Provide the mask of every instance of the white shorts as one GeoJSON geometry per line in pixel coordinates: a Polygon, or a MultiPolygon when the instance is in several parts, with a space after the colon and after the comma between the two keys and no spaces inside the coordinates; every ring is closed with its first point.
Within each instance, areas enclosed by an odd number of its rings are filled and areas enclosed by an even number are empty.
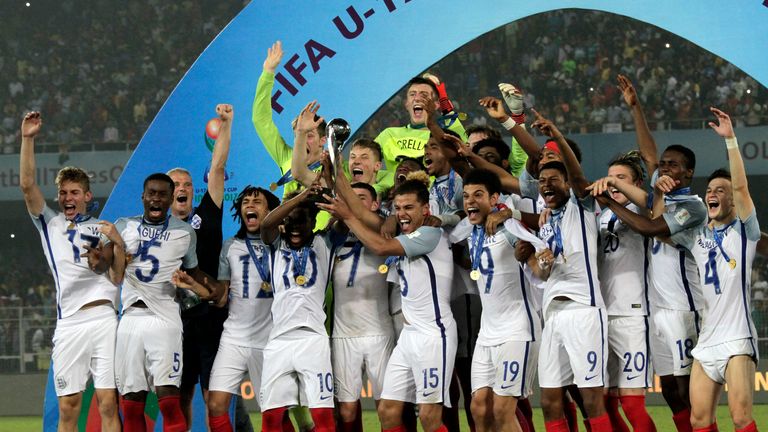
{"type": "Polygon", "coordinates": [[[548,317],[543,328],[539,358],[539,378],[540,388],[558,388],[573,384],[581,388],[604,386],[607,353],[606,340],[606,328],[603,308],[589,306],[571,301],[554,301],[549,306],[548,317]]]}
{"type": "Polygon", "coordinates": [[[254,389],[260,389],[263,364],[263,349],[238,346],[222,338],[212,367],[209,385],[209,391],[219,391],[239,395],[242,381],[249,375],[254,389]]]}
{"type": "Polygon", "coordinates": [[[691,352],[698,340],[700,316],[698,312],[675,310],[653,307],[651,311],[651,351],[653,358],[653,364],[656,374],[660,376],[683,376],[690,375],[693,358],[691,352]]]}
{"type": "Polygon", "coordinates": [[[169,322],[145,308],[129,307],[123,314],[117,329],[117,346],[115,356],[115,368],[117,389],[121,395],[134,392],[155,390],[158,386],[180,386],[183,363],[182,352],[182,329],[175,324],[169,322]]]}
{"type": "Polygon", "coordinates": [[[651,384],[651,372],[649,350],[649,325],[647,316],[608,316],[608,348],[609,354],[607,371],[609,387],[630,388],[648,388],[651,384]]]}
{"type": "Polygon", "coordinates": [[[98,389],[115,389],[114,361],[115,357],[115,343],[117,328],[117,316],[112,304],[106,304],[85,309],[79,310],[69,317],[58,320],[53,338],[52,359],[56,394],[60,397],[85,391],[89,378],[93,378],[94,387],[98,389]]]}
{"type": "Polygon", "coordinates": [[[471,369],[471,384],[473,393],[484,387],[491,387],[496,395],[518,397],[526,397],[533,393],[533,380],[535,376],[540,341],[508,341],[502,344],[494,346],[477,345],[474,352],[471,369]]]}
{"type": "Polygon", "coordinates": [[[330,347],[328,337],[306,329],[297,329],[289,332],[269,341],[264,349],[264,368],[262,374],[262,384],[259,396],[259,403],[263,411],[276,408],[292,406],[301,404],[310,408],[333,408],[334,382],[332,371],[330,347]]]}
{"type": "Polygon", "coordinates": [[[701,365],[707,376],[714,381],[721,384],[726,383],[725,374],[728,363],[732,357],[740,355],[748,355],[757,363],[759,357],[757,345],[756,341],[751,338],[745,338],[712,346],[704,347],[695,347],[692,351],[693,356],[701,365]]]}
{"type": "Polygon", "coordinates": [[[445,332],[443,336],[428,335],[420,332],[412,326],[406,325],[392,353],[386,371],[381,399],[400,401],[421,404],[437,404],[441,403],[450,408],[449,389],[453,371],[456,354],[456,328],[452,325],[445,332]]]}
{"type": "Polygon", "coordinates": [[[476,344],[480,328],[482,311],[481,297],[477,294],[463,294],[451,301],[451,310],[457,325],[457,334],[458,338],[457,353],[457,357],[462,358],[471,358],[476,344]]]}
{"type": "Polygon", "coordinates": [[[386,368],[394,346],[394,338],[390,336],[361,336],[363,337],[335,338],[331,339],[333,373],[335,380],[336,399],[340,402],[354,402],[360,399],[363,383],[363,371],[372,385],[373,399],[380,400],[386,368]]]}

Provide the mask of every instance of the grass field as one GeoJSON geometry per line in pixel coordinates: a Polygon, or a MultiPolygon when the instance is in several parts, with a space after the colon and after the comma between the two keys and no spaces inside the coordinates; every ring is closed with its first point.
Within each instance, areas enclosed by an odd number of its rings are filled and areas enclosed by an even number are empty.
{"type": "MultiPolygon", "coordinates": [[[[42,430],[42,417],[0,417],[0,432],[30,432],[42,430]]],[[[657,407],[649,407],[649,411],[655,422],[658,432],[675,432],[669,411],[666,407],[655,406],[657,407]]],[[[768,427],[768,405],[755,405],[754,410],[754,415],[758,429],[768,427]]],[[[380,428],[376,414],[372,411],[365,411],[364,416],[364,431],[378,432],[380,428]]],[[[721,406],[718,410],[718,424],[721,431],[733,430],[727,407],[721,406]]],[[[544,432],[543,419],[540,409],[534,409],[536,431],[544,432]]],[[[252,414],[251,417],[255,432],[261,430],[261,414],[252,414]]],[[[464,417],[463,424],[467,425],[464,417]]],[[[462,431],[469,429],[465,427],[462,431]]],[[[194,430],[204,430],[198,428],[194,430]]]]}

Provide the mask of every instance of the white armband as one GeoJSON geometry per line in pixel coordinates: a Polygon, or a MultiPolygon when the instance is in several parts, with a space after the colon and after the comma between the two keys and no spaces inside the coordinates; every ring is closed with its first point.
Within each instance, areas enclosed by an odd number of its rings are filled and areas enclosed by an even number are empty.
{"type": "Polygon", "coordinates": [[[505,129],[509,131],[513,129],[517,124],[514,119],[510,116],[507,120],[501,123],[501,124],[505,129]]]}
{"type": "Polygon", "coordinates": [[[733,137],[725,138],[726,148],[730,150],[731,149],[738,149],[738,142],[736,137],[735,136],[733,137]]]}

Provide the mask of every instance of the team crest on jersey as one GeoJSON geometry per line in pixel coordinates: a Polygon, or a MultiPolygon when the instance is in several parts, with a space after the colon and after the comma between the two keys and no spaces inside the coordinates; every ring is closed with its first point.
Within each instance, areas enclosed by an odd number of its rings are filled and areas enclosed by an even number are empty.
{"type": "Polygon", "coordinates": [[[67,384],[67,382],[63,377],[59,376],[57,377],[56,378],[56,384],[57,388],[62,389],[66,388],[67,384]]]}
{"type": "Polygon", "coordinates": [[[199,215],[195,214],[192,218],[190,222],[190,224],[194,229],[198,229],[201,227],[202,223],[202,219],[199,215]]]}
{"type": "Polygon", "coordinates": [[[406,235],[407,238],[412,239],[419,237],[422,234],[418,230],[411,233],[407,234],[406,235]]]}
{"type": "Polygon", "coordinates": [[[689,220],[691,216],[687,209],[682,209],[676,213],[675,212],[674,217],[678,224],[683,225],[689,220]]]}

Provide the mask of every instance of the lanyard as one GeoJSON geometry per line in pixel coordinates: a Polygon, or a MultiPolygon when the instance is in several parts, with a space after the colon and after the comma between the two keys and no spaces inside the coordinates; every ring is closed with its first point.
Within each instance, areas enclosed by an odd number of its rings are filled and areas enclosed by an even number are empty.
{"type": "Polygon", "coordinates": [[[263,282],[270,282],[269,261],[269,256],[265,249],[267,249],[263,246],[259,245],[259,248],[262,253],[261,258],[258,258],[256,254],[250,238],[246,237],[245,241],[250,257],[256,268],[263,282]]]}
{"type": "Polygon", "coordinates": [[[344,260],[350,257],[353,257],[352,265],[347,283],[347,287],[352,287],[354,283],[355,278],[361,255],[363,245],[358,239],[353,245],[350,251],[344,254],[340,254],[337,258],[339,261],[344,260]]]}
{"type": "Polygon", "coordinates": [[[471,252],[472,262],[472,270],[475,271],[479,268],[483,249],[483,245],[485,238],[485,230],[484,226],[479,225],[475,225],[472,232],[471,239],[472,248],[471,252]]]}
{"type": "Polygon", "coordinates": [[[610,236],[617,237],[617,235],[615,231],[615,226],[618,219],[618,218],[616,214],[612,212],[611,217],[608,223],[607,227],[608,233],[610,236]]]}
{"type": "Polygon", "coordinates": [[[293,274],[295,278],[306,275],[305,274],[307,262],[309,255],[309,247],[304,245],[298,253],[295,249],[290,249],[290,253],[293,259],[293,274]]]}
{"type": "Polygon", "coordinates": [[[722,228],[721,229],[713,228],[713,236],[716,243],[723,257],[732,269],[734,269],[736,265],[736,259],[730,258],[724,249],[722,243],[725,237],[727,230],[735,224],[736,220],[735,220],[730,223],[722,228]]]}
{"type": "MultiPolygon", "coordinates": [[[[289,169],[277,182],[272,184],[270,187],[271,190],[275,190],[277,187],[282,186],[287,183],[293,180],[292,171],[289,169]]],[[[308,169],[312,172],[321,166],[321,162],[318,161],[308,165],[308,169]]]]}

